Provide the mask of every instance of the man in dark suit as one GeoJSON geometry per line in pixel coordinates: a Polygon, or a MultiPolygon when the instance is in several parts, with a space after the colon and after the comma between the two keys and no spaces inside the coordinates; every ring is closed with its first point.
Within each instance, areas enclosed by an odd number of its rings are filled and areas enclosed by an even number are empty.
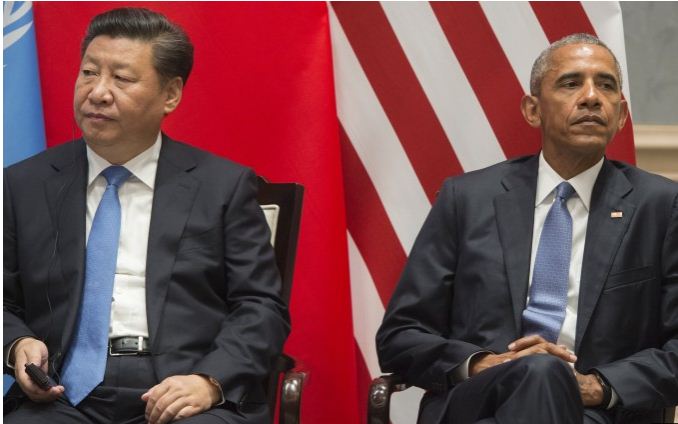
{"type": "Polygon", "coordinates": [[[93,18],[83,43],[81,64],[75,90],[73,111],[84,138],[51,149],[4,170],[4,335],[5,371],[14,372],[17,383],[7,396],[15,410],[4,418],[9,423],[141,422],[164,423],[183,418],[186,423],[266,423],[270,421],[263,391],[265,379],[290,329],[286,306],[279,296],[280,284],[266,222],[257,203],[255,174],[249,169],[178,142],[160,133],[161,121],[178,106],[193,60],[193,48],[184,31],[161,15],[145,9],[124,8],[110,11],[93,18]],[[36,364],[56,381],[57,386],[43,390],[30,379],[23,367],[28,363],[36,364]]]}
{"type": "Polygon", "coordinates": [[[640,423],[656,421],[662,408],[678,403],[678,184],[604,157],[605,147],[625,122],[629,111],[621,93],[621,70],[612,52],[595,37],[577,33],[552,44],[535,62],[531,77],[531,95],[523,97],[521,108],[527,123],[542,130],[542,154],[515,159],[447,180],[419,235],[377,335],[378,352],[382,369],[402,375],[407,383],[427,389],[419,412],[420,423],[614,423],[640,423]]]}

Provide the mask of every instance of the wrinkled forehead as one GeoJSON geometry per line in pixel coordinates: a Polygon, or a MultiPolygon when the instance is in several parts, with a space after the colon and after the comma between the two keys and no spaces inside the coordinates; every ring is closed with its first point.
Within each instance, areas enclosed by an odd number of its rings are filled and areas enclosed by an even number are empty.
{"type": "Polygon", "coordinates": [[[547,73],[554,77],[566,73],[611,75],[618,83],[620,79],[614,56],[603,46],[592,44],[581,43],[563,46],[553,51],[548,62],[547,73]]]}

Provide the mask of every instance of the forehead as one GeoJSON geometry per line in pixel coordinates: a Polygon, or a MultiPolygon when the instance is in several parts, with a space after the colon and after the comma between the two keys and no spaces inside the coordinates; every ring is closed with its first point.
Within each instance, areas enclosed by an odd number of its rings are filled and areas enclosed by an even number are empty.
{"type": "Polygon", "coordinates": [[[617,71],[614,59],[610,52],[602,46],[589,44],[572,44],[558,48],[552,53],[547,73],[547,75],[555,78],[564,73],[570,73],[597,74],[601,73],[610,74],[617,77],[617,71]]]}
{"type": "Polygon", "coordinates": [[[150,64],[152,60],[152,44],[147,41],[122,37],[111,37],[107,35],[101,35],[94,38],[90,43],[84,53],[83,60],[89,59],[92,60],[105,60],[124,63],[140,65],[142,66],[150,64]]]}

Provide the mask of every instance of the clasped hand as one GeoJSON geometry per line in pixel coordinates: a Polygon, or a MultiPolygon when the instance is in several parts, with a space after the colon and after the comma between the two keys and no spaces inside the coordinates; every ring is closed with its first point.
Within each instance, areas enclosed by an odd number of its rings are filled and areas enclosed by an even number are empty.
{"type": "Polygon", "coordinates": [[[221,397],[218,389],[211,383],[207,377],[200,375],[178,375],[168,377],[142,395],[141,399],[146,402],[145,417],[149,424],[162,424],[195,415],[209,409],[219,401],[221,397]]]}
{"type": "MultiPolygon", "coordinates": [[[[507,352],[500,354],[494,354],[490,353],[478,355],[472,359],[469,365],[469,376],[473,376],[489,368],[526,356],[536,354],[547,354],[555,356],[569,363],[574,364],[578,358],[564,346],[555,344],[547,341],[539,335],[531,335],[519,339],[509,344],[507,352]]],[[[573,370],[574,375],[577,381],[584,406],[598,406],[602,401],[603,395],[603,391],[596,377],[591,374],[581,374],[573,370]]]]}

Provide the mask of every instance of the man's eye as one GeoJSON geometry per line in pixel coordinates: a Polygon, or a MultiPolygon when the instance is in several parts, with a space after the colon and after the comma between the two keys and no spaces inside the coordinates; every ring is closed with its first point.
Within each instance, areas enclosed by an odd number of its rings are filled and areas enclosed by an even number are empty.
{"type": "Polygon", "coordinates": [[[577,82],[575,81],[567,81],[563,82],[562,86],[566,88],[574,88],[578,86],[577,82]]]}
{"type": "Polygon", "coordinates": [[[120,75],[115,75],[114,78],[118,81],[127,83],[132,81],[130,79],[120,75]]]}
{"type": "Polygon", "coordinates": [[[86,69],[85,68],[82,72],[83,76],[89,77],[90,76],[94,76],[97,74],[94,71],[86,69]]]}

